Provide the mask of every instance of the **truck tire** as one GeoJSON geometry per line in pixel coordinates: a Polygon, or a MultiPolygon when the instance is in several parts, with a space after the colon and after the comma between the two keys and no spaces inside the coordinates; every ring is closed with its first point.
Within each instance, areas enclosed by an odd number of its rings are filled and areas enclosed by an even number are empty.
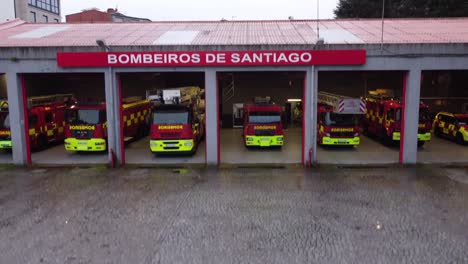
{"type": "Polygon", "coordinates": [[[437,127],[434,129],[434,133],[436,137],[441,138],[442,136],[442,134],[439,127],[437,127]]]}
{"type": "Polygon", "coordinates": [[[425,143],[425,141],[418,141],[417,143],[417,147],[422,147],[425,143]]]}
{"type": "Polygon", "coordinates": [[[37,140],[38,145],[37,146],[38,150],[42,150],[46,149],[48,144],[48,140],[46,136],[43,134],[38,137],[38,142],[37,140]]]}
{"type": "Polygon", "coordinates": [[[461,133],[457,133],[456,140],[457,143],[461,145],[465,145],[466,143],[464,141],[463,137],[461,133]]]}

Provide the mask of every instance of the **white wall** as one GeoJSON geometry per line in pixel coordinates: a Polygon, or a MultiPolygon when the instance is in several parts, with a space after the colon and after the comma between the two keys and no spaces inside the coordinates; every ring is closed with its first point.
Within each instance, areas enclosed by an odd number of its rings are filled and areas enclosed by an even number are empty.
{"type": "Polygon", "coordinates": [[[0,9],[0,23],[5,21],[10,20],[15,18],[15,11],[14,4],[14,0],[1,0],[0,9]]]}

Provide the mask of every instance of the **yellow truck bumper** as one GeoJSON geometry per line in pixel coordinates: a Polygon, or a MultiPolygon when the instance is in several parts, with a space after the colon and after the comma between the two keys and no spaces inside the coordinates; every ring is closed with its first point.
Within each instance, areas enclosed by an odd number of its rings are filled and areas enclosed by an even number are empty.
{"type": "Polygon", "coordinates": [[[321,144],[324,145],[359,145],[360,143],[360,137],[346,138],[339,138],[323,137],[322,140],[321,144]]]}
{"type": "Polygon", "coordinates": [[[71,151],[105,151],[106,149],[106,140],[101,138],[84,139],[68,138],[64,141],[65,148],[66,150],[71,151]]]}
{"type": "MultiPolygon", "coordinates": [[[[431,133],[429,132],[425,133],[418,133],[418,141],[430,141],[431,137],[431,133]]],[[[392,139],[395,141],[399,141],[400,139],[400,132],[393,132],[392,139]]]]}
{"type": "Polygon", "coordinates": [[[150,140],[150,148],[152,152],[157,153],[163,153],[184,152],[192,152],[195,146],[194,141],[193,139],[189,139],[187,140],[150,140]]]}
{"type": "Polygon", "coordinates": [[[0,149],[10,149],[12,148],[12,144],[11,140],[1,140],[0,143],[0,149]]]}
{"type": "Polygon", "coordinates": [[[248,146],[271,147],[278,146],[283,146],[284,140],[284,136],[280,135],[276,136],[246,136],[245,141],[245,145],[248,146]]]}
{"type": "Polygon", "coordinates": [[[465,142],[468,142],[468,130],[463,130],[465,131],[462,131],[463,138],[465,142]]]}
{"type": "Polygon", "coordinates": [[[418,133],[418,141],[430,141],[431,139],[431,134],[429,131],[428,133],[424,133],[422,134],[418,133]]]}

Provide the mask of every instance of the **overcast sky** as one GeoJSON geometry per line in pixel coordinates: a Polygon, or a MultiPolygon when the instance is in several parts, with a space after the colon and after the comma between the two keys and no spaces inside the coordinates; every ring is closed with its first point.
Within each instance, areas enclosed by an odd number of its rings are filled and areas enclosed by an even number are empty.
{"type": "MultiPolygon", "coordinates": [[[[223,18],[233,20],[286,19],[291,15],[296,19],[315,19],[317,16],[317,0],[200,0],[196,1],[192,0],[62,0],[62,18],[65,22],[65,15],[80,12],[81,10],[95,7],[101,10],[107,10],[107,8],[118,8],[120,12],[130,16],[148,18],[154,21],[163,20],[219,20],[223,18]]],[[[337,4],[338,0],[320,0],[320,19],[333,18],[333,11],[337,4]]]]}

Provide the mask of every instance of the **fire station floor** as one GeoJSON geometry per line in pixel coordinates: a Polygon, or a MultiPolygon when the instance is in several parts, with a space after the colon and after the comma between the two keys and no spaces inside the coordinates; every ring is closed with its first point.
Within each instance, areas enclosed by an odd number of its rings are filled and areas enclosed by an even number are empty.
{"type": "Polygon", "coordinates": [[[361,136],[361,143],[357,146],[353,147],[347,146],[317,146],[317,155],[318,163],[323,164],[332,164],[355,165],[366,165],[389,164],[397,164],[399,161],[399,150],[398,146],[392,147],[385,146],[378,140],[364,136],[361,136]]]}
{"type": "Polygon", "coordinates": [[[170,155],[156,155],[151,152],[149,146],[150,139],[149,136],[136,141],[130,142],[125,146],[125,158],[126,164],[139,165],[149,165],[153,164],[166,165],[172,165],[195,164],[205,164],[205,141],[202,141],[194,155],[178,155],[174,154],[170,155]]]}
{"type": "Polygon", "coordinates": [[[443,139],[432,136],[431,141],[427,143],[422,147],[418,151],[418,162],[427,164],[430,163],[453,164],[461,163],[466,164],[468,163],[468,146],[460,145],[453,141],[447,139],[443,139]]]}
{"type": "Polygon", "coordinates": [[[5,151],[1,151],[0,154],[0,164],[9,164],[13,163],[12,153],[10,152],[5,151]]]}
{"type": "Polygon", "coordinates": [[[289,128],[285,130],[285,142],[283,148],[246,148],[244,145],[241,128],[233,129],[221,129],[220,136],[220,158],[222,164],[270,164],[300,164],[302,160],[302,128],[289,128]]]}
{"type": "Polygon", "coordinates": [[[50,166],[71,165],[89,165],[108,164],[108,152],[98,152],[82,153],[72,152],[66,151],[63,144],[57,144],[59,145],[54,145],[42,151],[32,152],[31,157],[32,163],[36,165],[50,166]]]}

